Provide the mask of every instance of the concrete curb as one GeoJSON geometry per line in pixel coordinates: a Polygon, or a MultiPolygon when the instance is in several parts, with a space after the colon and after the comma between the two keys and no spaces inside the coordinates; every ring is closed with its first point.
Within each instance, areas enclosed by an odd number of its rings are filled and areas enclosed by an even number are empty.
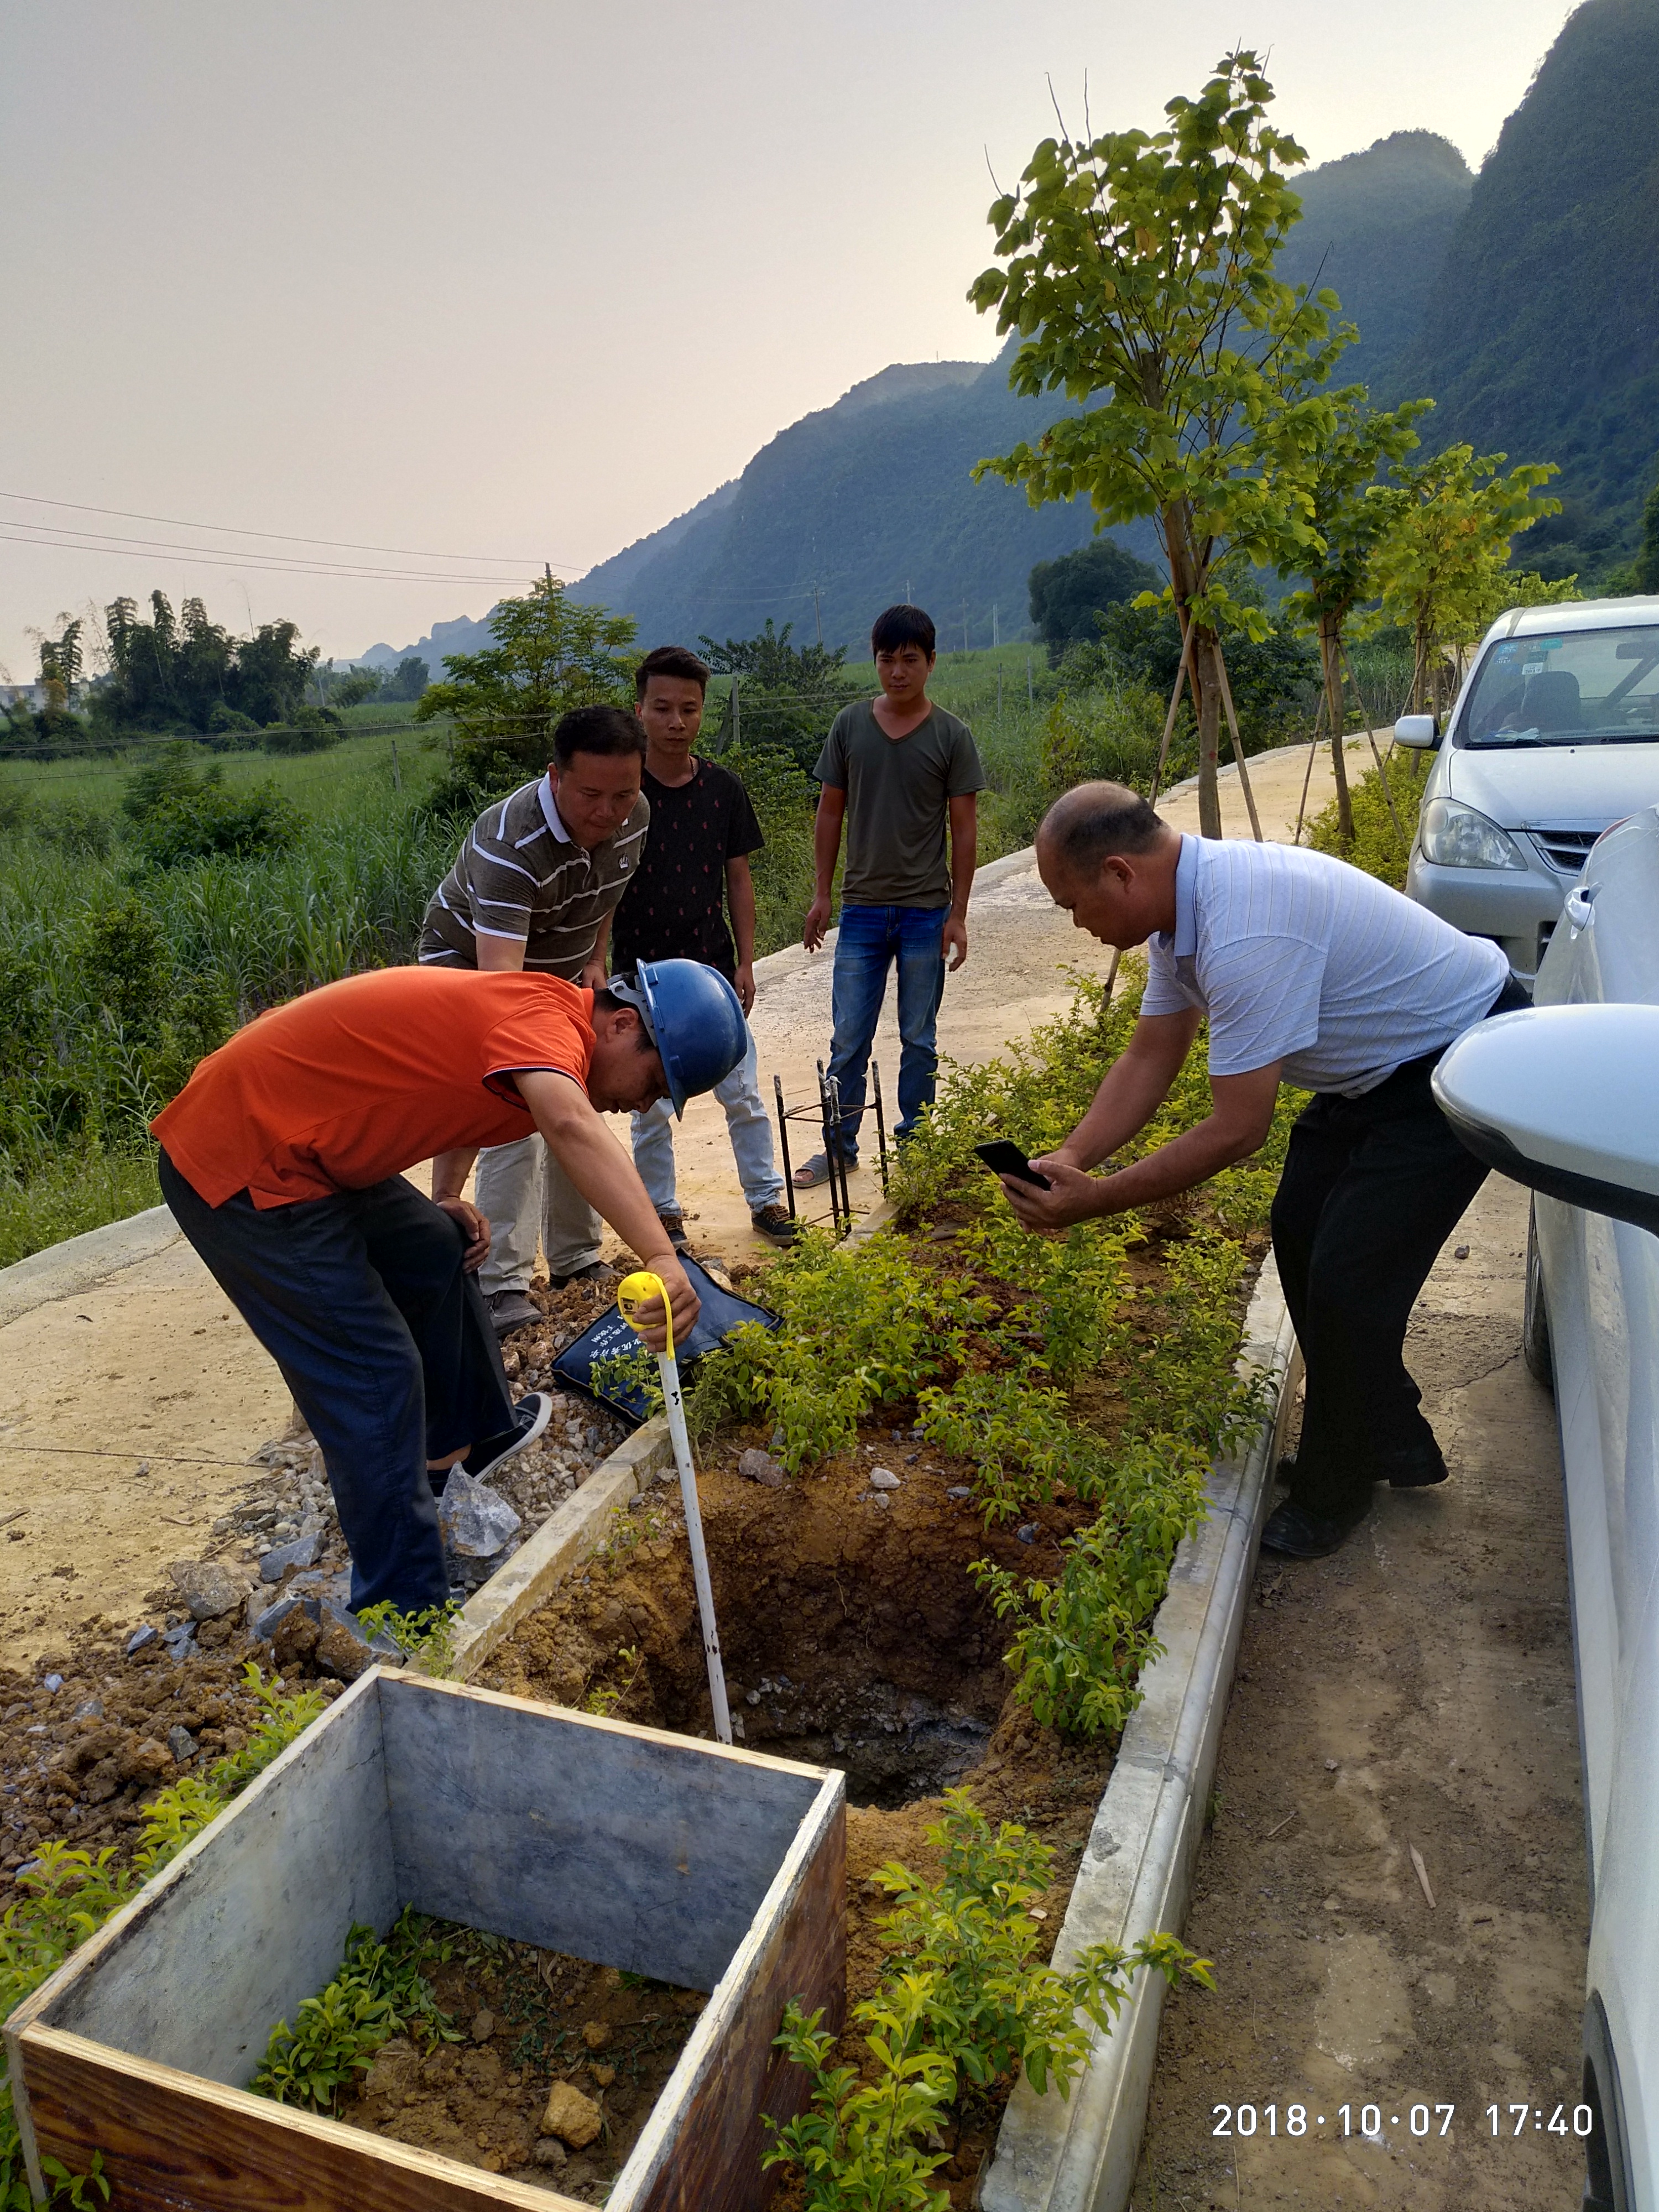
{"type": "MultiPolygon", "coordinates": [[[[1183,1927],[1259,1538],[1300,1359],[1272,1257],[1265,1261],[1247,1316],[1238,1371],[1260,1370],[1273,1378],[1273,1408],[1242,1460],[1216,1462],[1208,1482],[1209,1518],[1179,1547],[1154,1627],[1164,1652],[1142,1676],[1143,1700],[1126,1727],[1115,1768],[1097,1813],[1053,1957],[1064,1968],[1092,1942],[1129,1947],[1148,1935],[1183,1927]]],[[[1161,1976],[1139,1976],[1109,2036],[1095,2035],[1091,2063],[1066,2102],[1053,2093],[1041,2099],[1022,2081],[1011,2100],[978,2201],[987,2212],[1124,2212],[1134,2182],[1155,2058],[1164,1984],[1161,1976]]]]}
{"type": "Polygon", "coordinates": [[[673,1470],[672,1446],[665,1416],[659,1415],[646,1422],[593,1470],[588,1479],[464,1605],[455,1640],[453,1678],[465,1681],[530,1613],[602,1543],[612,1513],[629,1505],[653,1480],[673,1470]]]}
{"type": "Polygon", "coordinates": [[[0,1327],[37,1307],[75,1294],[127,1267],[150,1258],[175,1243],[181,1234],[167,1207],[161,1205],[48,1247],[0,1271],[0,1327]]]}

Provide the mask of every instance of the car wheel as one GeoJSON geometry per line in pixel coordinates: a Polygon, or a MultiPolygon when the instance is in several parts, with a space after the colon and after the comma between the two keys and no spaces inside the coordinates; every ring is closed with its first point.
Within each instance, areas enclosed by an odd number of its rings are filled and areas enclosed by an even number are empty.
{"type": "Polygon", "coordinates": [[[1522,1351],[1527,1369],[1535,1380],[1553,1392],[1554,1382],[1549,1324],[1536,1231],[1535,1206],[1529,1208],[1525,1273],[1522,1351]]]}
{"type": "Polygon", "coordinates": [[[1599,1994],[1593,1994],[1584,2020],[1583,2097],[1591,2113],[1591,2130],[1586,2142],[1586,2172],[1582,2212],[1632,2212],[1620,2088],[1606,2014],[1599,1994]]]}

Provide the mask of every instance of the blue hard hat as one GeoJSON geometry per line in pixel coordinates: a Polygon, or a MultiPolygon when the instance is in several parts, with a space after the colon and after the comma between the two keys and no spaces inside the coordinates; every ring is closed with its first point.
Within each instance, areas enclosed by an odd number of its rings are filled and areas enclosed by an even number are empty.
{"type": "Polygon", "coordinates": [[[713,968],[689,958],[641,963],[632,977],[613,977],[605,987],[613,997],[638,1012],[661,1058],[676,1116],[683,1116],[687,1098],[711,1091],[744,1060],[750,1041],[741,1004],[732,984],[713,968]]]}

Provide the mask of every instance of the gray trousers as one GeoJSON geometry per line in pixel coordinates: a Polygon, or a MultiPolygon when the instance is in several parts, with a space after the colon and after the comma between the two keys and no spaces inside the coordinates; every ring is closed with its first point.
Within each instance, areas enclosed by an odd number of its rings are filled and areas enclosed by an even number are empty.
{"type": "Polygon", "coordinates": [[[479,1286],[486,1296],[507,1289],[526,1290],[533,1270],[539,1237],[551,1276],[570,1275],[599,1259],[603,1222],[548,1153],[544,1139],[535,1134],[510,1144],[479,1151],[475,1169],[475,1201],[491,1224],[491,1250],[479,1271],[479,1286]]]}

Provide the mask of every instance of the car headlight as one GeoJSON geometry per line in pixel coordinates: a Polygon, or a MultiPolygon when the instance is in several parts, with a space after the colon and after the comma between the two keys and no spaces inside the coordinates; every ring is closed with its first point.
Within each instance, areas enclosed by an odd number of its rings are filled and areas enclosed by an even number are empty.
{"type": "Polygon", "coordinates": [[[1525,871],[1528,863],[1510,837],[1487,817],[1464,805],[1439,797],[1423,808],[1419,838],[1425,860],[1440,866],[1525,871]]]}

